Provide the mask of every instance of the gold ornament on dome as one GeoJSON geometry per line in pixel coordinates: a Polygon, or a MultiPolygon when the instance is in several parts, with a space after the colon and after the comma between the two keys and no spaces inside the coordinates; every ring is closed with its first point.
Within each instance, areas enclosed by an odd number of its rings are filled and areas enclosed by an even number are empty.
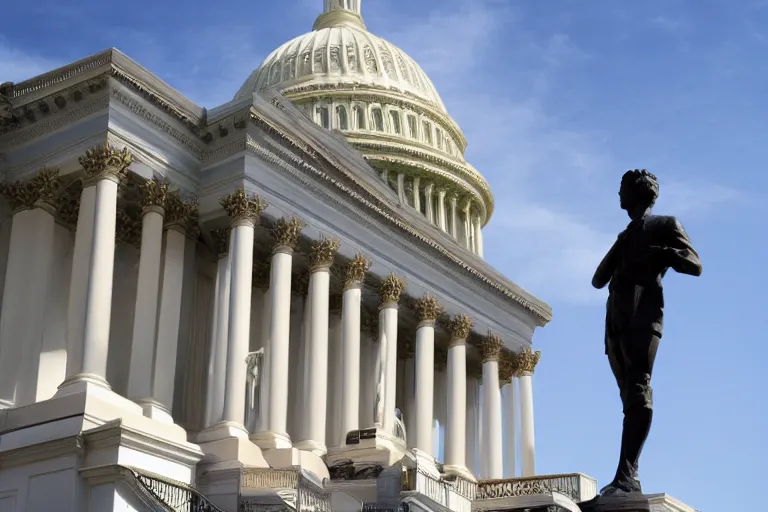
{"type": "Polygon", "coordinates": [[[153,178],[143,182],[140,186],[142,206],[145,208],[155,206],[165,208],[170,192],[170,184],[165,180],[160,180],[153,178]]]}
{"type": "Polygon", "coordinates": [[[228,195],[221,198],[220,204],[226,211],[232,223],[236,223],[240,221],[256,221],[263,210],[267,208],[267,203],[259,196],[255,194],[250,196],[246,194],[245,189],[241,188],[228,195]]]}
{"type": "Polygon", "coordinates": [[[431,295],[426,294],[416,302],[414,308],[417,314],[417,316],[420,322],[435,321],[440,315],[443,312],[444,308],[437,298],[431,295]]]}
{"type": "Polygon", "coordinates": [[[463,314],[459,314],[452,317],[448,324],[448,329],[453,340],[466,340],[469,336],[474,326],[474,320],[463,314]]]}
{"type": "Polygon", "coordinates": [[[108,142],[103,146],[97,146],[86,151],[85,155],[81,156],[78,161],[83,168],[89,180],[97,180],[111,176],[118,179],[124,176],[128,168],[133,161],[133,156],[126,147],[121,150],[113,149],[108,142]]]}
{"type": "Polygon", "coordinates": [[[518,363],[518,375],[525,375],[534,373],[535,368],[539,362],[541,357],[541,351],[534,351],[530,348],[527,348],[517,355],[518,363]]]}
{"type": "Polygon", "coordinates": [[[321,268],[329,268],[333,263],[340,246],[340,239],[321,237],[320,239],[313,242],[309,256],[310,268],[314,270],[321,268]]]}
{"type": "Polygon", "coordinates": [[[262,290],[266,290],[270,287],[271,269],[270,261],[262,261],[258,260],[253,263],[252,286],[262,290]]]}
{"type": "Polygon", "coordinates": [[[406,288],[405,282],[403,279],[399,278],[393,274],[389,274],[379,285],[379,292],[380,300],[382,305],[393,304],[397,304],[399,301],[402,294],[406,288]]]}
{"type": "Polygon", "coordinates": [[[287,220],[282,218],[277,220],[274,227],[271,232],[274,242],[275,249],[282,248],[295,249],[300,237],[301,232],[305,225],[300,219],[293,217],[287,220]]]}
{"type": "Polygon", "coordinates": [[[369,270],[373,262],[360,253],[358,253],[355,257],[347,266],[344,281],[344,288],[360,286],[364,281],[366,274],[369,270]]]}
{"type": "Polygon", "coordinates": [[[218,229],[212,231],[211,235],[214,246],[215,251],[217,252],[217,256],[221,257],[227,254],[229,249],[229,239],[231,228],[227,226],[226,228],[218,229]]]}
{"type": "Polygon", "coordinates": [[[181,228],[184,232],[190,232],[196,228],[199,220],[199,213],[197,199],[186,201],[181,198],[178,192],[173,192],[167,196],[165,206],[165,226],[181,228]]]}
{"type": "Polygon", "coordinates": [[[500,336],[490,331],[487,336],[483,338],[479,345],[483,363],[491,361],[498,361],[500,355],[504,345],[500,336]]]}

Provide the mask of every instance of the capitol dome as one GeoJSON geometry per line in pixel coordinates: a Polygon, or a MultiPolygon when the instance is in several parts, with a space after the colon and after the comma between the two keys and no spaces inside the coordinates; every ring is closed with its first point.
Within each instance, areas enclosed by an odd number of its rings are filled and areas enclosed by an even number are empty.
{"type": "Polygon", "coordinates": [[[489,221],[494,204],[488,183],[464,158],[466,141],[459,127],[449,115],[434,85],[419,65],[401,49],[368,31],[361,15],[361,0],[324,0],[324,12],[318,17],[312,31],[287,42],[271,53],[240,89],[235,98],[272,88],[277,89],[322,127],[340,131],[374,168],[399,196],[402,202],[418,210],[461,244],[479,254],[483,253],[480,229],[489,221]]]}

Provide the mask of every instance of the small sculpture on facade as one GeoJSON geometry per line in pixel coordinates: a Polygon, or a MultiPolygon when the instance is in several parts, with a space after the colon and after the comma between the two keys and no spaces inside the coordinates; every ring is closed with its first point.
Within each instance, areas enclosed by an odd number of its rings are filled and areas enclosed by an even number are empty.
{"type": "Polygon", "coordinates": [[[596,270],[591,284],[599,290],[609,284],[606,319],[605,350],[620,391],[624,414],[623,429],[619,463],[614,479],[602,490],[596,499],[581,505],[582,510],[611,510],[600,505],[618,499],[636,497],[642,493],[638,472],[638,462],[652,423],[652,391],[650,383],[655,358],[662,332],[663,316],[663,298],[662,279],[670,268],[679,273],[695,276],[702,274],[702,266],[697,253],[682,226],[675,217],[651,215],[651,210],[660,192],[657,177],[645,170],[631,170],[623,175],[619,192],[621,208],[627,212],[631,221],[615,242],[596,270]]]}
{"type": "Polygon", "coordinates": [[[257,422],[260,415],[260,386],[261,370],[264,353],[263,348],[255,352],[250,353],[246,359],[247,370],[246,379],[246,427],[250,433],[256,432],[258,428],[257,422]]]}

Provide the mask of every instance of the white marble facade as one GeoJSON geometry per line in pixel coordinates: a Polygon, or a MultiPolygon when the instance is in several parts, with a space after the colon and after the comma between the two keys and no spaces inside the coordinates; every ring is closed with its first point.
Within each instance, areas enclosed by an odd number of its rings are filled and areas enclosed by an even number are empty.
{"type": "MultiPolygon", "coordinates": [[[[486,183],[462,157],[466,143],[425,75],[404,53],[365,32],[358,1],[327,4],[312,34],[268,58],[231,102],[206,112],[116,50],[109,50],[19,84],[0,85],[0,172],[2,176],[0,215],[0,511],[38,511],[56,503],[60,510],[145,510],[151,473],[195,486],[222,510],[235,510],[249,483],[292,477],[317,487],[338,462],[419,465],[432,479],[459,478],[461,490],[443,497],[453,510],[463,510],[475,480],[534,474],[533,402],[530,378],[540,354],[531,350],[533,331],[552,319],[549,307],[495,271],[482,260],[482,228],[491,216],[493,200],[486,183]],[[370,88],[345,107],[328,93],[323,100],[348,121],[347,128],[325,121],[301,94],[316,86],[326,90],[334,72],[342,90],[349,74],[359,72],[370,88]],[[295,53],[325,37],[327,51],[306,74],[283,75],[295,53]],[[401,136],[386,158],[373,146],[393,139],[381,131],[401,136]],[[396,117],[389,106],[378,130],[375,103],[404,107],[396,117]],[[366,128],[353,124],[355,105],[365,109],[366,128]],[[390,92],[374,95],[382,80],[390,80],[390,92]],[[341,43],[346,49],[339,70],[334,63],[341,43]],[[281,69],[278,82],[269,77],[277,62],[281,69]],[[56,498],[35,489],[56,488],[56,498]]],[[[347,493],[369,503],[364,487],[347,493]]]]}

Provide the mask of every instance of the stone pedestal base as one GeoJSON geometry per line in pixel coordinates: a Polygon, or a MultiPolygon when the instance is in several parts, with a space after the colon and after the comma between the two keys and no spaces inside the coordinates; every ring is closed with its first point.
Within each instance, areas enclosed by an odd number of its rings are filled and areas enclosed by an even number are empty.
{"type": "Polygon", "coordinates": [[[599,496],[591,500],[584,502],[578,504],[582,512],[651,512],[651,505],[648,497],[640,493],[630,493],[630,494],[619,496],[607,496],[603,497],[599,496]]]}
{"type": "Polygon", "coordinates": [[[328,465],[347,459],[351,460],[356,463],[367,462],[380,464],[384,467],[389,467],[403,459],[406,452],[405,444],[399,439],[381,429],[372,428],[358,431],[350,432],[347,437],[345,446],[330,448],[325,458],[328,465]]]}
{"type": "Polygon", "coordinates": [[[295,448],[289,448],[285,449],[270,449],[263,452],[265,459],[271,468],[278,469],[287,469],[299,467],[315,474],[321,481],[330,477],[328,469],[322,458],[310,451],[306,451],[295,448]]]}
{"type": "Polygon", "coordinates": [[[263,450],[274,449],[285,449],[292,448],[292,442],[290,436],[285,433],[281,433],[270,431],[262,431],[250,436],[251,440],[263,450]]]}
{"type": "Polygon", "coordinates": [[[227,422],[221,422],[210,427],[199,433],[196,440],[205,455],[202,463],[215,466],[217,470],[247,467],[269,467],[259,447],[249,440],[247,431],[239,424],[227,422]]]}

